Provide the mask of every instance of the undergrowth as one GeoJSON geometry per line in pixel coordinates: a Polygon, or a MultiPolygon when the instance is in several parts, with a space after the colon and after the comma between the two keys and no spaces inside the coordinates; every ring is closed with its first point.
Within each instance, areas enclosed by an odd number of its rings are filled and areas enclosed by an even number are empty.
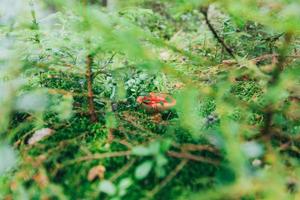
{"type": "MultiPolygon", "coordinates": [[[[70,3],[70,11],[63,10],[69,4],[62,1],[36,3],[54,16],[40,20],[32,3],[30,20],[26,17],[9,29],[1,25],[1,40],[15,40],[16,59],[21,67],[11,71],[7,70],[0,87],[1,92],[10,89],[13,96],[3,103],[1,113],[8,113],[1,124],[5,145],[13,145],[15,162],[12,168],[4,173],[0,170],[0,199],[195,199],[297,199],[299,195],[299,132],[300,128],[299,103],[299,53],[299,28],[292,31],[279,26],[257,22],[254,16],[237,15],[234,5],[246,10],[249,5],[228,1],[207,5],[194,4],[186,1],[177,4],[169,1],[148,1],[131,4],[113,12],[93,2],[89,4],[70,3]],[[176,98],[177,104],[174,108],[160,113],[148,113],[136,103],[136,97],[147,95],[151,92],[168,93],[176,98]],[[31,145],[29,141],[41,128],[49,128],[54,132],[48,137],[31,145]],[[26,80],[20,86],[14,81],[22,77],[26,80]],[[7,81],[14,87],[6,86],[7,81]],[[6,112],[5,107],[13,107],[6,112]],[[222,8],[223,2],[227,7],[222,8]]],[[[6,62],[0,56],[1,64],[6,62]]]]}

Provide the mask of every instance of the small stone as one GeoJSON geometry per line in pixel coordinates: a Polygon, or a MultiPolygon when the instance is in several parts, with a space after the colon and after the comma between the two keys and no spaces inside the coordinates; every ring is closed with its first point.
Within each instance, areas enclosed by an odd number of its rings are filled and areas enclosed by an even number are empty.
{"type": "Polygon", "coordinates": [[[164,51],[160,53],[160,59],[165,60],[169,60],[171,55],[170,54],[168,51],[164,51]]]}
{"type": "Polygon", "coordinates": [[[206,117],[206,122],[207,124],[211,124],[215,123],[218,119],[217,115],[213,114],[210,114],[210,115],[206,117]]]}
{"type": "Polygon", "coordinates": [[[261,166],[262,162],[260,159],[254,159],[252,162],[252,166],[257,167],[261,166]]]}
{"type": "Polygon", "coordinates": [[[113,113],[114,112],[118,111],[118,104],[117,103],[112,103],[111,105],[113,113]]]}

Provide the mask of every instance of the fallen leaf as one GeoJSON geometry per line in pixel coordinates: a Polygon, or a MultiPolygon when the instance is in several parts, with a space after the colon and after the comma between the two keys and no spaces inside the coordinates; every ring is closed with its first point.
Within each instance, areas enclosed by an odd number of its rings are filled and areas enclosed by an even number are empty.
{"type": "Polygon", "coordinates": [[[180,82],[178,82],[174,84],[174,88],[176,89],[180,89],[184,87],[184,84],[180,82]]]}
{"type": "Polygon", "coordinates": [[[39,172],[37,174],[33,176],[33,179],[37,184],[40,188],[44,188],[48,185],[49,181],[49,180],[45,173],[39,172]]]}
{"type": "Polygon", "coordinates": [[[99,179],[103,179],[104,178],[104,174],[106,170],[104,166],[103,165],[99,165],[97,166],[96,166],[90,169],[89,173],[88,174],[88,179],[89,181],[93,181],[94,179],[98,177],[99,179]]]}
{"type": "Polygon", "coordinates": [[[234,60],[223,60],[222,63],[224,65],[228,65],[230,66],[233,65],[238,63],[234,60]]]}
{"type": "Polygon", "coordinates": [[[160,113],[158,113],[151,116],[151,121],[155,122],[153,123],[158,123],[162,122],[162,117],[160,113]]]}
{"type": "Polygon", "coordinates": [[[54,130],[49,128],[42,128],[44,129],[37,130],[28,141],[28,144],[31,145],[32,145],[44,139],[44,138],[49,136],[53,134],[54,132],[54,130]]]}
{"type": "Polygon", "coordinates": [[[13,200],[13,197],[9,195],[10,196],[6,196],[5,195],[4,200],[13,200]]]}

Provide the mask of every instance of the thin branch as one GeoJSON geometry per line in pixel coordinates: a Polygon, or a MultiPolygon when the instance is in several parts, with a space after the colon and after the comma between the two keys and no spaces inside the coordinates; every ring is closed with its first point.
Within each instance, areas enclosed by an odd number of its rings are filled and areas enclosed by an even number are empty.
{"type": "Polygon", "coordinates": [[[129,170],[133,165],[136,161],[136,159],[133,159],[130,161],[125,165],[110,178],[110,182],[111,180],[112,182],[116,180],[129,170]]]}
{"type": "Polygon", "coordinates": [[[224,48],[228,53],[231,57],[235,59],[236,58],[234,52],[225,42],[219,35],[215,29],[210,22],[208,18],[208,7],[204,7],[200,10],[203,15],[204,15],[206,23],[208,26],[210,30],[213,34],[214,36],[218,41],[224,48]]]}
{"type": "MultiPolygon", "coordinates": [[[[279,55],[280,54],[273,53],[275,54],[265,54],[248,60],[254,64],[258,64],[256,63],[260,62],[270,59],[278,59],[279,55]]],[[[222,61],[222,65],[226,65],[228,66],[237,64],[239,63],[235,60],[231,60],[233,59],[229,60],[224,60],[222,61]]],[[[295,54],[293,55],[286,55],[286,60],[289,59],[289,60],[292,59],[300,58],[300,55],[299,54],[295,54]]],[[[216,65],[219,66],[221,65],[216,65]]]]}
{"type": "Polygon", "coordinates": [[[186,151],[206,151],[211,152],[217,154],[221,153],[219,151],[219,150],[214,147],[210,145],[196,144],[191,144],[187,143],[185,144],[181,144],[173,143],[172,145],[175,147],[180,149],[185,152],[186,151]]]}
{"type": "Polygon", "coordinates": [[[284,36],[285,33],[280,33],[280,34],[266,38],[262,39],[262,40],[266,41],[270,41],[274,42],[278,40],[279,38],[280,40],[280,37],[284,36]]]}
{"type": "Polygon", "coordinates": [[[151,199],[163,188],[180,172],[188,162],[188,161],[189,160],[186,159],[182,160],[170,174],[160,183],[155,187],[154,188],[154,189],[149,192],[147,196],[151,198],[151,199]]]}
{"type": "Polygon", "coordinates": [[[86,161],[95,160],[99,160],[107,158],[111,158],[120,157],[129,156],[131,155],[131,151],[118,151],[116,152],[110,152],[99,154],[88,155],[86,156],[80,157],[74,160],[72,160],[63,164],[61,167],[63,167],[74,164],[86,161]]]}
{"type": "Polygon", "coordinates": [[[217,161],[207,158],[199,156],[194,155],[189,153],[183,152],[168,151],[167,154],[168,156],[176,158],[186,159],[199,162],[207,163],[215,165],[219,165],[220,164],[219,161],[217,161]]]}
{"type": "MultiPolygon", "coordinates": [[[[100,74],[104,74],[102,73],[107,74],[107,72],[106,71],[101,69],[102,70],[99,70],[93,73],[93,79],[99,75],[100,74]]],[[[116,54],[117,53],[114,53],[102,68],[104,69],[105,68],[112,62],[116,54]]]]}
{"type": "Polygon", "coordinates": [[[209,145],[199,145],[189,144],[185,144],[182,146],[182,150],[185,151],[208,151],[216,154],[220,154],[219,153],[218,149],[215,148],[209,145]]]}
{"type": "MultiPolygon", "coordinates": [[[[132,155],[132,151],[131,151],[127,150],[129,151],[124,151],[110,152],[106,153],[89,155],[77,158],[77,159],[69,161],[63,164],[60,168],[63,167],[74,164],[86,161],[94,160],[98,160],[107,158],[122,157],[126,156],[130,156],[132,155]]],[[[194,155],[189,153],[182,152],[168,151],[167,154],[168,156],[176,158],[185,159],[189,160],[194,161],[212,164],[214,165],[218,165],[220,164],[219,161],[217,161],[207,158],[199,156],[194,155]]]]}

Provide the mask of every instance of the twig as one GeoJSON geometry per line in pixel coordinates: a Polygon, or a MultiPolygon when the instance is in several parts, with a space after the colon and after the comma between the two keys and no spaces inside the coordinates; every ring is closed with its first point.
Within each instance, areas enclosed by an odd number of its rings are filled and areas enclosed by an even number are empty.
{"type": "Polygon", "coordinates": [[[185,152],[186,151],[206,151],[211,152],[217,154],[221,153],[219,151],[219,150],[214,147],[210,145],[196,144],[184,144],[172,143],[173,146],[180,149],[185,152]]]}
{"type": "Polygon", "coordinates": [[[75,160],[74,162],[76,163],[84,161],[93,160],[97,160],[107,158],[118,157],[129,156],[131,155],[131,151],[119,151],[117,152],[113,152],[98,154],[94,154],[89,156],[81,157],[75,160]]]}
{"type": "Polygon", "coordinates": [[[190,160],[195,161],[206,163],[212,164],[214,165],[218,165],[220,164],[219,161],[211,160],[213,159],[205,158],[200,156],[196,156],[192,154],[184,152],[178,152],[172,151],[168,151],[167,154],[168,156],[177,158],[181,158],[190,160]]]}
{"type": "Polygon", "coordinates": [[[88,94],[83,94],[72,92],[62,89],[56,89],[48,88],[44,87],[44,89],[46,89],[49,94],[54,95],[58,94],[63,95],[78,96],[82,97],[86,97],[87,95],[88,94]]]}
{"type": "Polygon", "coordinates": [[[91,122],[94,123],[98,121],[97,119],[97,115],[95,111],[94,99],[92,78],[93,76],[92,71],[93,57],[92,55],[88,55],[86,59],[86,77],[87,81],[88,97],[88,106],[90,117],[91,122]]]}
{"type": "MultiPolygon", "coordinates": [[[[249,61],[250,61],[254,64],[258,64],[256,63],[261,62],[268,59],[273,58],[278,58],[279,54],[264,54],[266,55],[262,55],[255,58],[250,59],[249,61]]],[[[233,60],[223,60],[222,63],[224,65],[232,65],[237,64],[237,61],[233,60]]],[[[296,55],[286,55],[286,60],[287,58],[291,59],[300,58],[300,55],[298,54],[294,54],[296,55]]],[[[218,64],[217,66],[219,66],[218,64]]]]}
{"type": "Polygon", "coordinates": [[[204,150],[212,152],[218,152],[216,151],[218,150],[213,147],[209,145],[204,145],[188,144],[183,144],[182,148],[183,150],[192,151],[202,151],[204,150]]]}
{"type": "Polygon", "coordinates": [[[124,139],[122,140],[114,139],[114,142],[117,142],[125,146],[129,149],[132,149],[132,145],[124,139]]]}
{"type": "Polygon", "coordinates": [[[116,180],[120,177],[132,167],[136,160],[137,159],[133,159],[130,161],[125,165],[110,178],[110,182],[111,180],[112,182],[116,180]]]}
{"type": "Polygon", "coordinates": [[[225,42],[219,35],[215,29],[210,22],[208,18],[208,7],[205,7],[201,8],[201,13],[204,15],[206,23],[208,26],[210,30],[213,34],[214,36],[218,41],[224,48],[228,53],[231,57],[235,59],[236,58],[234,52],[225,42]]]}
{"type": "MultiPolygon", "coordinates": [[[[103,70],[99,70],[93,73],[93,79],[99,75],[100,74],[104,74],[102,73],[107,74],[107,72],[103,70]]],[[[113,60],[114,56],[115,58],[116,53],[114,53],[102,68],[106,68],[113,60]]]]}
{"type": "MultiPolygon", "coordinates": [[[[130,156],[132,155],[132,151],[127,150],[129,151],[124,151],[110,152],[106,153],[89,155],[77,158],[77,159],[66,162],[63,166],[71,165],[74,164],[86,161],[103,159],[108,158],[119,157],[130,156]]],[[[184,152],[182,152],[168,151],[167,154],[168,156],[176,158],[187,159],[189,160],[201,162],[208,163],[215,165],[219,165],[219,161],[211,160],[213,159],[205,158],[200,156],[196,156],[192,154],[184,152]]]]}
{"type": "Polygon", "coordinates": [[[62,165],[61,164],[59,168],[61,168],[78,163],[86,161],[94,160],[98,160],[108,158],[122,157],[126,156],[130,156],[132,154],[131,151],[119,151],[115,152],[110,152],[106,153],[98,154],[89,155],[77,158],[77,159],[66,162],[62,165]]]}
{"type": "Polygon", "coordinates": [[[76,72],[73,69],[78,69],[79,69],[79,67],[74,65],[65,63],[66,64],[49,63],[50,64],[44,63],[32,63],[32,66],[34,66],[43,70],[51,71],[52,72],[62,73],[66,72],[60,69],[59,71],[58,68],[58,67],[73,68],[72,70],[67,71],[69,72],[67,73],[72,74],[75,76],[80,76],[85,75],[85,72],[78,71],[76,72]]]}
{"type": "Polygon", "coordinates": [[[281,38],[279,37],[281,37],[286,33],[280,33],[280,34],[266,38],[265,38],[262,40],[274,42],[279,39],[281,38]]]}
{"type": "MultiPolygon", "coordinates": [[[[68,145],[73,144],[72,142],[82,138],[85,137],[88,132],[85,132],[73,138],[62,140],[54,147],[49,149],[49,150],[44,149],[42,154],[41,154],[38,156],[44,155],[48,157],[50,157],[48,156],[54,152],[59,151],[60,151],[67,147],[68,145]]],[[[40,143],[38,143],[33,146],[26,146],[20,150],[27,153],[34,147],[35,148],[39,147],[40,150],[43,150],[40,148],[44,148],[47,146],[43,145],[42,147],[40,143]]]]}
{"type": "MultiPolygon", "coordinates": [[[[128,113],[129,112],[123,112],[121,116],[120,116],[122,120],[128,123],[137,129],[142,130],[140,131],[145,132],[142,134],[148,133],[146,134],[152,135],[154,136],[155,134],[150,130],[144,127],[138,123],[138,118],[136,118],[128,113]]],[[[141,119],[140,117],[139,120],[141,119]]]]}
{"type": "Polygon", "coordinates": [[[160,183],[155,187],[154,188],[154,189],[149,192],[147,196],[151,198],[151,200],[153,196],[154,196],[163,188],[179,173],[188,162],[188,161],[189,160],[186,159],[182,160],[170,174],[160,183]]]}

